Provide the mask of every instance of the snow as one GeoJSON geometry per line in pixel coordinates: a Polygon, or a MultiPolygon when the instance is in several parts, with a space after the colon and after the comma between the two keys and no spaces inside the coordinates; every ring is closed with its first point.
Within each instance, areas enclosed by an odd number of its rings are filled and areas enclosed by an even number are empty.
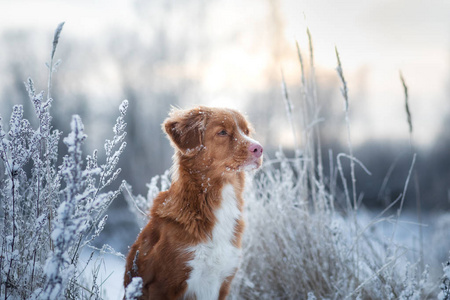
{"type": "Polygon", "coordinates": [[[127,287],[125,291],[125,299],[128,300],[132,300],[136,299],[141,296],[142,296],[142,293],[143,281],[141,277],[134,277],[130,283],[127,287]]]}
{"type": "MultiPolygon", "coordinates": [[[[125,267],[125,259],[115,255],[106,253],[100,256],[97,251],[93,260],[93,262],[89,264],[88,268],[85,272],[86,276],[86,281],[92,281],[92,275],[98,267],[98,282],[102,283],[101,286],[105,294],[105,299],[112,300],[122,300],[124,295],[123,279],[125,267]]],[[[80,261],[87,262],[90,256],[90,252],[85,250],[80,261]]]]}

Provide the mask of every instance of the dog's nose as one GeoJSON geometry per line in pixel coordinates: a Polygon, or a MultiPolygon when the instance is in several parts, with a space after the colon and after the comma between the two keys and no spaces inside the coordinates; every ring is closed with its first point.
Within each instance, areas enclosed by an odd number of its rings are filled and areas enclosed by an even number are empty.
{"type": "Polygon", "coordinates": [[[249,148],[249,151],[257,158],[261,157],[263,152],[263,147],[261,145],[257,144],[251,144],[249,148]]]}

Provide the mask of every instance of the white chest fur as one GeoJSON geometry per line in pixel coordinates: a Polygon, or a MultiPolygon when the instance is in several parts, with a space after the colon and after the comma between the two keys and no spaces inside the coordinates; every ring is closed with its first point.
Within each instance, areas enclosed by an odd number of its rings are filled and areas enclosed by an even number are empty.
{"type": "Polygon", "coordinates": [[[226,185],[222,191],[222,201],[221,206],[215,211],[216,223],[212,232],[212,237],[208,242],[197,245],[187,250],[194,252],[194,258],[188,263],[192,270],[187,281],[188,287],[186,294],[187,297],[195,295],[197,300],[207,300],[218,299],[220,288],[223,282],[226,278],[234,273],[239,264],[241,250],[235,247],[232,243],[234,236],[236,222],[242,214],[238,208],[236,196],[232,185],[226,185]]]}

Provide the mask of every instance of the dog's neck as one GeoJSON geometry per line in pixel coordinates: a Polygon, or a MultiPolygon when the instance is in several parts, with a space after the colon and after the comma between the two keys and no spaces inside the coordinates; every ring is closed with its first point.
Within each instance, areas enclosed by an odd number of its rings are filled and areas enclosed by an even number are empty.
{"type": "Polygon", "coordinates": [[[224,185],[229,184],[233,185],[237,191],[235,192],[241,192],[244,186],[245,178],[244,172],[240,170],[235,170],[214,164],[213,160],[207,157],[196,155],[202,155],[200,152],[191,157],[182,155],[178,150],[174,157],[174,162],[172,172],[172,185],[176,185],[179,184],[185,188],[188,187],[188,192],[197,192],[200,194],[209,194],[209,196],[214,196],[216,190],[220,190],[224,185]]]}
{"type": "Polygon", "coordinates": [[[212,230],[216,220],[214,212],[221,205],[222,197],[222,190],[225,185],[230,184],[233,186],[239,209],[242,209],[243,202],[242,195],[244,187],[245,177],[244,172],[231,172],[217,173],[217,171],[201,166],[190,165],[183,161],[178,167],[173,177],[172,184],[167,194],[167,198],[162,205],[159,205],[158,214],[161,217],[170,218],[181,224],[192,238],[194,242],[204,241],[211,237],[212,230]]]}

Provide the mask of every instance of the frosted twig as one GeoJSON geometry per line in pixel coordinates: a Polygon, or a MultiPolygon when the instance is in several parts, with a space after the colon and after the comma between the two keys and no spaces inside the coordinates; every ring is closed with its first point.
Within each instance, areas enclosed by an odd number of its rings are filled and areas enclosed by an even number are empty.
{"type": "Polygon", "coordinates": [[[54,71],[54,63],[53,65],[54,56],[59,40],[61,32],[65,23],[66,22],[62,22],[56,28],[53,40],[53,45],[51,54],[50,58],[50,62],[48,66],[49,69],[48,84],[47,99],[51,99],[52,79],[52,74],[54,71]]]}
{"type": "Polygon", "coordinates": [[[122,183],[121,188],[127,192],[129,198],[132,202],[134,204],[135,208],[138,212],[142,214],[142,216],[147,216],[147,214],[143,211],[141,210],[133,196],[131,190],[130,192],[128,184],[124,183],[122,183]]]}
{"type": "MultiPolygon", "coordinates": [[[[408,126],[409,126],[410,145],[411,153],[415,153],[414,147],[413,130],[412,118],[410,109],[409,104],[409,99],[408,88],[406,84],[405,80],[401,71],[400,72],[400,79],[403,87],[405,99],[405,109],[407,117],[408,126]]],[[[420,186],[418,177],[417,170],[414,170],[413,176],[415,192],[418,223],[422,223],[421,197],[420,194],[420,186]]],[[[420,271],[424,270],[423,243],[423,232],[421,227],[419,227],[419,246],[421,263],[420,266],[420,271]]]]}
{"type": "MultiPolygon", "coordinates": [[[[406,192],[408,187],[412,172],[413,171],[416,159],[416,154],[414,154],[412,162],[409,170],[408,175],[405,182],[403,191],[401,199],[400,206],[397,211],[397,219],[399,218],[402,210],[405,198],[406,192]]],[[[393,233],[392,232],[391,242],[393,241],[396,231],[396,227],[398,226],[394,226],[393,233]]]]}
{"type": "Polygon", "coordinates": [[[285,104],[286,113],[290,124],[294,140],[294,149],[297,150],[299,149],[299,143],[298,145],[296,130],[295,125],[293,119],[293,106],[291,101],[289,98],[286,84],[284,76],[283,70],[281,70],[282,82],[282,87],[283,97],[285,104]]]}
{"type": "Polygon", "coordinates": [[[403,87],[405,99],[405,109],[407,117],[407,122],[409,126],[409,131],[411,135],[413,131],[412,119],[410,110],[409,105],[409,101],[408,88],[405,82],[402,72],[400,70],[399,75],[400,73],[400,79],[403,87]]]}
{"type": "Polygon", "coordinates": [[[391,265],[395,265],[399,263],[398,259],[405,255],[407,251],[405,250],[400,254],[398,255],[390,261],[388,262],[379,269],[370,277],[360,284],[353,292],[348,295],[347,295],[345,299],[349,299],[350,298],[361,290],[367,283],[371,281],[380,274],[391,265]]]}

